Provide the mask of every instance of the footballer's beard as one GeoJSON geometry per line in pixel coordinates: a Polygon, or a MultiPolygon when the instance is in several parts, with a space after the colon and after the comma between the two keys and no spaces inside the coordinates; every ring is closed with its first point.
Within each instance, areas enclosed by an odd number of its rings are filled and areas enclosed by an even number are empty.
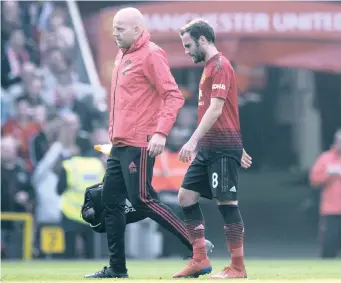
{"type": "Polygon", "coordinates": [[[199,51],[196,52],[196,53],[192,55],[193,60],[195,64],[197,63],[204,62],[205,60],[205,54],[203,52],[199,51]]]}

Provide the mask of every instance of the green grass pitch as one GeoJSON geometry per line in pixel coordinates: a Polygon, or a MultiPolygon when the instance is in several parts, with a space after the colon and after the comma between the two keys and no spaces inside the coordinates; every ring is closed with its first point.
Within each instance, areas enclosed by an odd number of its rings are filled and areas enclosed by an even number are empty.
{"type": "MultiPolygon", "coordinates": [[[[85,282],[112,281],[145,282],[171,282],[178,281],[193,282],[199,279],[172,279],[172,275],[185,265],[186,262],[182,260],[160,260],[146,261],[128,260],[129,279],[114,279],[94,280],[84,279],[82,275],[97,271],[106,264],[102,261],[42,261],[20,262],[2,262],[1,267],[1,282],[56,282],[85,282]]],[[[341,259],[328,261],[316,260],[248,260],[246,262],[249,279],[238,279],[237,282],[260,282],[273,283],[278,282],[283,283],[287,282],[304,283],[341,283],[341,259]]],[[[222,269],[228,260],[212,260],[213,269],[213,273],[222,269]]],[[[201,276],[199,280],[207,282],[215,282],[218,280],[210,280],[205,276],[201,276]]]]}

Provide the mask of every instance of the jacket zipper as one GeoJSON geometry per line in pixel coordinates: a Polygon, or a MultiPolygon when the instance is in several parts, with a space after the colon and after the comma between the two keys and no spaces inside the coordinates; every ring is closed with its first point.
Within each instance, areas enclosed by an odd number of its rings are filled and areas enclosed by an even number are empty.
{"type": "Polygon", "coordinates": [[[115,108],[116,92],[116,91],[118,79],[119,72],[122,61],[123,58],[127,51],[123,53],[121,59],[120,63],[118,67],[116,78],[115,85],[114,93],[113,102],[113,119],[112,128],[111,130],[113,135],[114,123],[115,108]]]}

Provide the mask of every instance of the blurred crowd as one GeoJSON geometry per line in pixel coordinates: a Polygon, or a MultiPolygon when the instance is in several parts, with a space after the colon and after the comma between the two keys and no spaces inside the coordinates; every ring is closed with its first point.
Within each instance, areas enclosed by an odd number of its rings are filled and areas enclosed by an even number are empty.
{"type": "MultiPolygon", "coordinates": [[[[76,36],[65,2],[31,1],[1,1],[1,139],[1,212],[29,212],[35,215],[35,228],[41,223],[60,222],[59,195],[57,189],[59,173],[63,159],[76,155],[87,156],[95,143],[108,143],[106,113],[97,107],[96,98],[102,89],[95,88],[80,78],[75,54],[79,54],[76,36]]],[[[21,257],[21,248],[17,245],[20,243],[22,223],[8,222],[2,221],[2,253],[21,257]]]]}

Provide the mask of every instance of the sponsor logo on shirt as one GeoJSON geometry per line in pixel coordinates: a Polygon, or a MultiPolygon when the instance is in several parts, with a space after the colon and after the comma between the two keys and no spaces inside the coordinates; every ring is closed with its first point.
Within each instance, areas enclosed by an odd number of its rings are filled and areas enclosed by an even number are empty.
{"type": "Polygon", "coordinates": [[[213,84],[212,86],[212,90],[220,89],[225,90],[226,89],[225,84],[213,84]]]}

